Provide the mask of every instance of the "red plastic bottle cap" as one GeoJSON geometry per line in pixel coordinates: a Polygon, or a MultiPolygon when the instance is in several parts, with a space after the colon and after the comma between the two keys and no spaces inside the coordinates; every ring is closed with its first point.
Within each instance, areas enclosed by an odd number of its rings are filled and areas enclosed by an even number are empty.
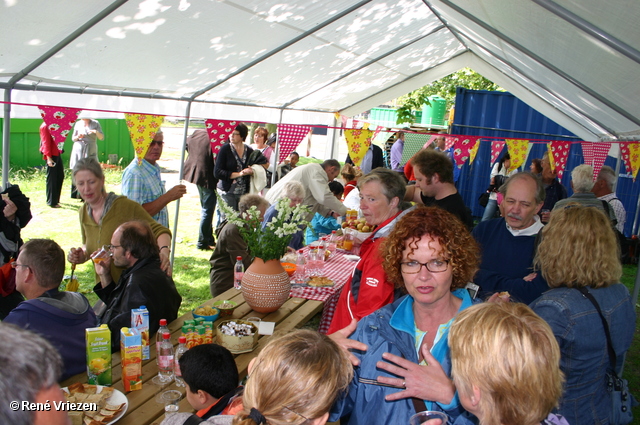
{"type": "Polygon", "coordinates": [[[237,256],[236,259],[237,260],[242,260],[242,257],[241,256],[237,256]]]}
{"type": "Polygon", "coordinates": [[[179,343],[181,344],[185,344],[186,342],[186,337],[182,336],[180,336],[179,339],[179,343]]]}
{"type": "Polygon", "coordinates": [[[165,319],[160,319],[160,326],[166,326],[167,324],[167,320],[165,319]]]}
{"type": "Polygon", "coordinates": [[[163,339],[166,340],[170,339],[170,333],[166,332],[163,335],[163,339]]]}
{"type": "Polygon", "coordinates": [[[299,252],[297,253],[303,253],[303,250],[301,249],[297,251],[299,252]]]}

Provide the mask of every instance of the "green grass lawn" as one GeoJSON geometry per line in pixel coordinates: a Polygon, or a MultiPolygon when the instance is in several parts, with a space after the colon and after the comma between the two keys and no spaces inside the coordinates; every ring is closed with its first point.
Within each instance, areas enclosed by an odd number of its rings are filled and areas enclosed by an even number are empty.
{"type": "MultiPolygon", "coordinates": [[[[196,187],[188,183],[188,193],[180,201],[180,209],[176,239],[174,270],[173,278],[183,299],[179,314],[189,311],[210,298],[209,285],[209,252],[197,250],[196,246],[200,216],[199,200],[196,187]]],[[[78,210],[82,202],[70,198],[70,184],[69,169],[65,179],[61,202],[63,208],[55,209],[46,206],[45,185],[45,175],[42,170],[12,170],[10,182],[14,184],[19,184],[22,190],[31,199],[33,219],[23,230],[23,239],[40,238],[49,238],[58,242],[66,252],[72,247],[77,247],[81,245],[78,210]]],[[[640,335],[636,329],[632,347],[627,354],[624,375],[629,381],[632,393],[640,399],[640,335]]],[[[91,262],[78,266],[76,272],[80,285],[80,291],[93,303],[98,299],[93,292],[93,268],[91,262]]],[[[106,188],[120,194],[121,170],[107,170],[106,175],[106,188]]],[[[626,264],[622,281],[632,292],[637,267],[626,264]]],[[[179,154],[167,152],[163,159],[179,160],[179,154]]],[[[640,424],[640,406],[634,409],[635,424],[640,424]]],[[[169,205],[170,220],[172,224],[175,211],[175,202],[169,205]]],[[[300,163],[321,162],[302,157],[300,163]]],[[[318,317],[310,325],[317,327],[318,317]]],[[[67,275],[71,267],[67,264],[67,275]]]]}

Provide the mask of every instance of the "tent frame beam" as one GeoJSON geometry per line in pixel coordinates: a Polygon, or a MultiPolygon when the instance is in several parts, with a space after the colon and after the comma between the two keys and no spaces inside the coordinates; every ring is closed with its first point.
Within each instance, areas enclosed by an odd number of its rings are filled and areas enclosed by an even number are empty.
{"type": "Polygon", "coordinates": [[[363,69],[374,64],[379,61],[407,47],[446,28],[444,25],[440,25],[428,33],[420,37],[414,39],[391,50],[365,63],[358,67],[339,76],[333,80],[304,95],[297,98],[283,105],[284,109],[285,108],[313,94],[363,69]]]}
{"type": "Polygon", "coordinates": [[[636,63],[640,63],[640,51],[613,36],[580,17],[567,9],[550,0],[532,0],[535,3],[584,32],[627,57],[636,63]]]}
{"type": "Polygon", "coordinates": [[[517,42],[491,26],[477,18],[462,8],[448,0],[441,0],[443,4],[448,6],[467,19],[477,25],[524,54],[530,58],[576,87],[588,94],[609,108],[640,127],[640,119],[599,94],[547,61],[517,42]]]}
{"type": "Polygon", "coordinates": [[[223,78],[196,92],[192,95],[191,100],[193,100],[243,72],[257,65],[276,54],[296,43],[301,40],[310,36],[321,29],[331,24],[345,16],[355,11],[373,0],[363,0],[359,2],[324,21],[294,38],[241,67],[234,72],[229,74],[223,78]]]}

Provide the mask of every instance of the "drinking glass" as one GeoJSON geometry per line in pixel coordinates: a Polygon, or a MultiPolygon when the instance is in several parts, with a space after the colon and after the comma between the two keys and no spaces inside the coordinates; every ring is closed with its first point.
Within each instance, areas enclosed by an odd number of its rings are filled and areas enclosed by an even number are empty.
{"type": "Polygon", "coordinates": [[[91,254],[91,258],[95,264],[96,263],[97,263],[105,261],[110,255],[109,247],[105,245],[98,251],[92,255],[91,254]]]}
{"type": "Polygon", "coordinates": [[[315,247],[309,251],[309,260],[307,264],[308,276],[321,276],[323,273],[325,258],[325,250],[322,244],[320,244],[315,247]]]}
{"type": "Polygon", "coordinates": [[[167,415],[178,412],[179,408],[179,402],[182,396],[181,392],[176,390],[169,390],[162,393],[162,400],[164,404],[165,414],[167,415]]]}
{"type": "Polygon", "coordinates": [[[448,419],[447,415],[442,412],[432,411],[424,411],[416,414],[411,417],[409,421],[409,425],[422,425],[420,424],[429,425],[446,425],[448,419]]]}

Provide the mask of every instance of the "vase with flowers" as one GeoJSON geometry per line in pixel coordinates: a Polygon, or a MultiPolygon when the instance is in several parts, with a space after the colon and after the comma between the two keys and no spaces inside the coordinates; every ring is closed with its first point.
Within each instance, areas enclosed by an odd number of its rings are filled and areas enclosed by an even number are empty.
{"type": "Polygon", "coordinates": [[[247,244],[249,252],[253,259],[251,266],[245,271],[242,281],[242,292],[246,302],[257,312],[266,313],[275,311],[288,299],[290,291],[290,279],[279,260],[286,254],[288,245],[295,233],[301,230],[308,223],[306,219],[310,207],[300,204],[293,206],[288,198],[279,199],[276,206],[277,214],[266,226],[262,227],[262,214],[254,205],[246,212],[242,216],[227,205],[218,194],[218,204],[228,221],[236,225],[243,239],[247,244]]]}

